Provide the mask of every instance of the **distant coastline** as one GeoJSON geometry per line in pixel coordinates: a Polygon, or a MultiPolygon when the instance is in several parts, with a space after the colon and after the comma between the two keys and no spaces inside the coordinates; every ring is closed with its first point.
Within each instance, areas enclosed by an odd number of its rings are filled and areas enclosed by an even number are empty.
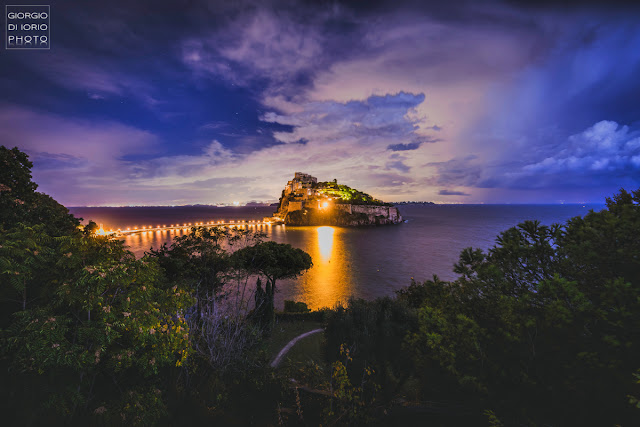
{"type": "Polygon", "coordinates": [[[392,204],[397,205],[433,205],[436,203],[429,201],[403,201],[401,202],[395,202],[392,204]]]}

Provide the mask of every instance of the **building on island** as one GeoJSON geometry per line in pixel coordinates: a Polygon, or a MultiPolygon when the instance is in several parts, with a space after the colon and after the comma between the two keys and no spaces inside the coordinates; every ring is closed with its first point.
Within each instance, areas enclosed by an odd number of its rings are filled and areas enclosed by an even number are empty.
{"type": "Polygon", "coordinates": [[[308,224],[321,222],[337,225],[359,225],[397,223],[403,221],[397,209],[391,205],[374,198],[367,194],[344,185],[338,184],[337,180],[325,182],[318,182],[317,178],[303,172],[295,172],[294,178],[286,183],[278,208],[271,219],[277,222],[300,225],[302,217],[308,224]]]}
{"type": "Polygon", "coordinates": [[[285,195],[291,195],[303,197],[305,200],[309,197],[314,194],[313,188],[317,183],[317,178],[305,173],[299,172],[295,172],[294,179],[288,182],[285,188],[285,195]]]}

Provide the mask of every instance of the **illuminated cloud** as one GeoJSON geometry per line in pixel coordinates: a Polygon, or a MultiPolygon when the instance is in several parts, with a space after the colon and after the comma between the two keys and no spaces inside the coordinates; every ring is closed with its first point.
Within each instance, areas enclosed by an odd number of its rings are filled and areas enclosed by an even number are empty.
{"type": "Polygon", "coordinates": [[[508,174],[517,183],[529,177],[534,176],[544,184],[551,185],[558,176],[563,176],[570,181],[574,181],[577,185],[590,186],[605,183],[636,186],[640,184],[640,132],[630,132],[628,126],[621,126],[617,123],[612,121],[600,121],[584,131],[570,137],[556,148],[557,151],[537,162],[524,166],[521,171],[508,174]]]}
{"type": "MultiPolygon", "coordinates": [[[[307,104],[302,112],[288,115],[266,113],[262,120],[283,124],[296,124],[292,133],[279,133],[275,136],[283,143],[247,154],[235,154],[216,142],[211,143],[201,155],[164,157],[137,164],[137,177],[139,184],[149,188],[173,184],[184,185],[213,178],[233,177],[248,178],[255,193],[272,194],[271,200],[277,199],[282,186],[294,171],[305,171],[325,180],[336,179],[375,194],[379,197],[393,197],[397,190],[404,194],[415,180],[408,176],[401,177],[397,172],[406,173],[411,169],[404,163],[412,160],[386,150],[389,137],[413,139],[415,126],[407,113],[425,100],[423,95],[401,93],[382,97],[371,97],[365,101],[344,103],[318,102],[307,104]]],[[[220,196],[227,202],[227,194],[223,192],[220,196]]]]}
{"type": "Polygon", "coordinates": [[[102,122],[98,124],[87,120],[69,119],[53,114],[33,111],[5,104],[1,106],[0,125],[0,139],[3,145],[10,147],[16,146],[28,153],[34,165],[34,178],[39,185],[39,190],[52,195],[64,203],[71,205],[96,204],[106,195],[110,197],[117,191],[127,192],[126,177],[127,156],[154,154],[158,138],[153,134],[128,126],[113,122],[102,122]]]}

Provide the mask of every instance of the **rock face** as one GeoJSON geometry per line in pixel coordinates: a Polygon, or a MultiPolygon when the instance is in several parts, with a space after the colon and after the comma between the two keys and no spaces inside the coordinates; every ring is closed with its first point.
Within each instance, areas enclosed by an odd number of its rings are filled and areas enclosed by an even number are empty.
{"type": "Polygon", "coordinates": [[[347,186],[338,184],[335,180],[331,182],[317,182],[316,178],[304,173],[296,172],[293,180],[289,181],[283,191],[277,211],[274,215],[274,219],[289,225],[324,225],[347,226],[362,226],[396,224],[402,222],[402,218],[397,208],[347,186]]]}
{"type": "Polygon", "coordinates": [[[334,206],[333,211],[324,212],[317,209],[309,208],[288,212],[284,219],[285,224],[292,225],[324,225],[347,226],[358,226],[379,225],[396,224],[402,221],[401,215],[396,207],[374,206],[368,206],[345,204],[334,206]]]}

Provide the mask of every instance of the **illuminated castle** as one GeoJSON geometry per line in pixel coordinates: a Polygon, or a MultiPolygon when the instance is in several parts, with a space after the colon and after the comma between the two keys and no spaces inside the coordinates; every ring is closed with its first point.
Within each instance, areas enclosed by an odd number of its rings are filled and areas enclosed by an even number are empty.
{"type": "Polygon", "coordinates": [[[313,189],[317,183],[317,178],[305,173],[300,172],[296,172],[293,180],[287,182],[284,190],[284,194],[288,196],[291,195],[294,197],[299,197],[303,200],[307,199],[315,193],[313,189]]]}
{"type": "Polygon", "coordinates": [[[376,225],[396,223],[403,221],[397,209],[390,204],[381,201],[372,197],[368,194],[339,183],[335,180],[324,182],[318,182],[317,178],[303,172],[295,172],[294,178],[286,183],[278,208],[272,217],[276,221],[296,225],[342,225],[346,226],[361,225],[376,225]]]}

